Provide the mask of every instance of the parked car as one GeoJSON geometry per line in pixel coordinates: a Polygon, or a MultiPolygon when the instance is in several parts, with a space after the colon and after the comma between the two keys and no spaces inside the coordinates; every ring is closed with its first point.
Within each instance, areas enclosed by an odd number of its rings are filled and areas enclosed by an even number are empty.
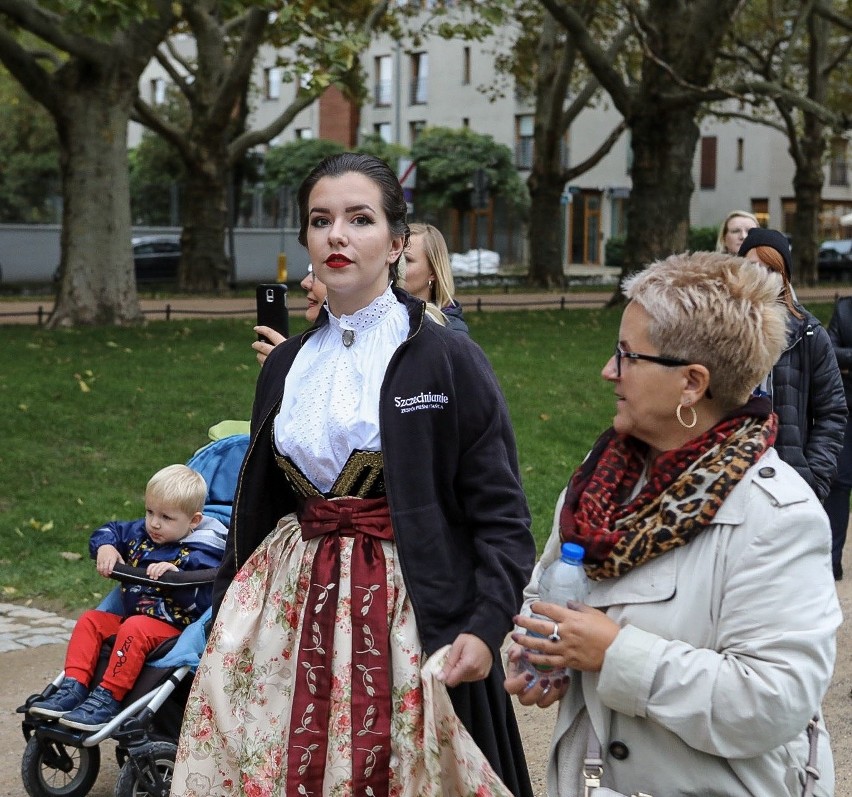
{"type": "Polygon", "coordinates": [[[142,283],[173,282],[177,279],[177,271],[181,255],[180,235],[153,235],[132,238],[132,247],[135,273],[137,284],[142,283]]]}
{"type": "Polygon", "coordinates": [[[818,255],[818,275],[820,280],[845,280],[852,279],[852,239],[826,240],[821,244],[818,255]]]}

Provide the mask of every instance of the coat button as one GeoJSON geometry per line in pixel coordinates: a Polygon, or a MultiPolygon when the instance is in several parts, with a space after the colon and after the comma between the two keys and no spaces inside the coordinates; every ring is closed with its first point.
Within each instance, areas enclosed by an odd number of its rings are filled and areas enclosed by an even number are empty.
{"type": "Polygon", "coordinates": [[[763,478],[773,478],[776,474],[776,470],[772,467],[763,467],[758,471],[758,475],[763,478]]]}
{"type": "Polygon", "coordinates": [[[624,760],[629,756],[629,749],[625,743],[616,739],[615,741],[611,742],[609,746],[609,752],[612,757],[619,761],[624,760]]]}

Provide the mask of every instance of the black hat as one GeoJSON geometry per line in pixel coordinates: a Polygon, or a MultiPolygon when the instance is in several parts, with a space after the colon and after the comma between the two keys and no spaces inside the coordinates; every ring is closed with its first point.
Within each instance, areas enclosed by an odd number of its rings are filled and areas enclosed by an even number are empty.
{"type": "Polygon", "coordinates": [[[739,257],[744,257],[752,249],[759,246],[766,246],[775,250],[783,257],[787,281],[791,280],[792,262],[789,242],[786,236],[777,230],[758,227],[750,229],[738,252],[739,257]]]}

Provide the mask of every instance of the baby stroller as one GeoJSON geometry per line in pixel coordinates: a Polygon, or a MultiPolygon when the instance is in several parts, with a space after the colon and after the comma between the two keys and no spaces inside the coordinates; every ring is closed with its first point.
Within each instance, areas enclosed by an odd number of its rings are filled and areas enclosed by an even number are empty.
{"type": "MultiPolygon", "coordinates": [[[[194,671],[204,647],[206,626],[210,616],[209,610],[177,637],[166,641],[151,652],[137,681],[122,702],[122,711],[102,729],[92,732],[76,730],[60,724],[58,720],[28,712],[31,705],[52,695],[62,682],[65,673],[60,673],[41,693],[32,695],[16,710],[23,715],[22,730],[27,741],[21,766],[23,784],[29,797],[85,797],[94,786],[100,770],[100,743],[110,738],[116,742],[116,756],[120,770],[115,788],[115,797],[168,797],[181,722],[194,671]]],[[[248,434],[233,434],[216,440],[198,451],[186,464],[203,474],[209,486],[204,513],[217,518],[227,526],[241,462],[248,444],[248,434]]],[[[148,578],[144,568],[116,565],[112,577],[124,583],[152,584],[168,588],[189,588],[212,582],[217,570],[183,571],[168,573],[154,583],[148,578]]],[[[97,608],[105,611],[119,611],[120,601],[118,588],[111,592],[97,608]]],[[[99,683],[109,655],[109,641],[104,647],[94,681],[99,683]]]]}

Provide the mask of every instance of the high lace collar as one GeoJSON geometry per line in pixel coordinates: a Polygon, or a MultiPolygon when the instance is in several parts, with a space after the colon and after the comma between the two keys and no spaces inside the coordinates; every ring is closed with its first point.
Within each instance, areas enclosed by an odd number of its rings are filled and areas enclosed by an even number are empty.
{"type": "Polygon", "coordinates": [[[334,315],[328,309],[329,326],[340,333],[345,345],[351,345],[358,335],[363,334],[382,323],[399,303],[389,285],[385,292],[375,299],[367,306],[360,309],[351,315],[342,314],[339,318],[334,315]],[[351,335],[349,344],[345,344],[348,336],[351,335]]]}

